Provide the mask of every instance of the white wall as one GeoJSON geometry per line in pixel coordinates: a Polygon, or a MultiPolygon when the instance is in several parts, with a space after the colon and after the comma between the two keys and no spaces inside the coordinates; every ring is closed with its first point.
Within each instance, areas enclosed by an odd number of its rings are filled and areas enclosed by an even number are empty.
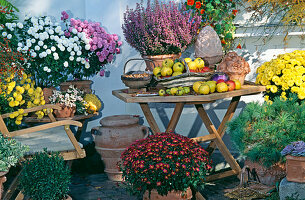
{"type": "MultiPolygon", "coordinates": [[[[143,115],[138,104],[126,104],[112,95],[112,90],[124,88],[124,86],[120,79],[123,69],[124,63],[131,58],[140,57],[140,55],[125,42],[122,32],[121,26],[123,18],[123,14],[127,5],[134,8],[136,3],[141,0],[47,0],[14,0],[15,5],[24,13],[31,12],[33,15],[46,14],[54,16],[58,21],[60,17],[61,10],[68,10],[73,13],[73,17],[77,17],[83,19],[98,21],[111,33],[117,33],[123,41],[122,53],[118,55],[116,60],[113,64],[109,64],[107,67],[110,71],[110,77],[104,77],[96,76],[91,79],[94,81],[93,88],[98,96],[102,99],[104,106],[102,113],[102,117],[119,114],[136,114],[143,115]]],[[[285,46],[283,42],[284,35],[275,36],[268,44],[263,42],[264,37],[258,40],[259,37],[251,36],[254,30],[260,32],[257,28],[251,29],[238,28],[237,40],[245,47],[243,50],[238,50],[238,53],[245,55],[249,61],[252,70],[246,79],[255,81],[255,69],[262,63],[272,58],[279,53],[290,52],[295,49],[304,48],[304,40],[301,40],[299,36],[293,36],[289,38],[288,45],[285,46]],[[245,36],[244,32],[248,33],[245,36]]],[[[179,134],[187,135],[193,137],[207,133],[200,120],[195,109],[191,107],[187,107],[184,111],[176,130],[179,134]]],[[[212,120],[218,126],[229,102],[228,100],[223,100],[206,107],[208,112],[212,116],[212,120]]],[[[152,109],[157,121],[161,128],[161,131],[164,130],[163,122],[168,123],[168,117],[169,119],[174,108],[169,104],[165,104],[152,109]]],[[[261,95],[243,97],[236,114],[238,114],[246,103],[251,101],[262,100],[261,95]]],[[[247,14],[241,14],[236,21],[241,25],[245,24],[247,14]]],[[[91,127],[99,125],[99,119],[89,122],[87,129],[89,131],[91,127]]],[[[192,55],[194,49],[190,48],[184,55],[192,55]]],[[[226,137],[226,143],[229,143],[229,139],[226,137]]],[[[157,107],[154,103],[152,106],[157,107]]]]}

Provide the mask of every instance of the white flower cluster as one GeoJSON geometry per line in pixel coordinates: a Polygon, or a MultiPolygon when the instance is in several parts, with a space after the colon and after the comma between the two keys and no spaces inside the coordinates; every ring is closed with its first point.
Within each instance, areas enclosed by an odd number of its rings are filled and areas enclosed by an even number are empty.
{"type": "MultiPolygon", "coordinates": [[[[19,35],[17,37],[19,42],[18,44],[17,51],[25,53],[29,51],[32,58],[40,57],[40,59],[49,58],[53,59],[62,67],[66,68],[74,65],[75,61],[80,64],[84,65],[86,69],[90,68],[90,65],[85,56],[86,55],[82,55],[82,49],[90,50],[89,40],[84,32],[80,33],[75,29],[71,30],[74,36],[67,37],[61,27],[57,23],[53,23],[49,17],[26,17],[26,21],[23,23],[20,22],[16,23],[6,23],[5,25],[7,32],[2,30],[2,36],[11,39],[13,35],[19,35]],[[27,27],[26,31],[24,27],[27,27]],[[23,29],[21,31],[17,29],[23,29]]],[[[40,67],[46,72],[51,72],[52,69],[44,65],[40,67]]]]}
{"type": "Polygon", "coordinates": [[[65,92],[55,90],[53,91],[53,95],[50,97],[49,98],[51,103],[53,104],[58,103],[68,107],[76,107],[76,101],[84,102],[84,101],[81,95],[83,94],[83,92],[77,89],[72,85],[70,85],[68,90],[65,92]]]}

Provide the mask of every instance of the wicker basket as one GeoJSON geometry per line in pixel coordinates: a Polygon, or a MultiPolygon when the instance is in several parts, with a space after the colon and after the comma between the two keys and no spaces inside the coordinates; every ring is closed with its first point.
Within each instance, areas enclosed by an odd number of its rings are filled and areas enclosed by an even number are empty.
{"type": "Polygon", "coordinates": [[[136,60],[149,61],[153,63],[154,66],[154,64],[151,60],[147,59],[131,59],[127,61],[124,66],[124,73],[121,77],[122,82],[128,87],[132,89],[137,89],[144,88],[151,82],[153,74],[151,72],[145,71],[131,71],[126,73],[126,66],[128,62],[136,60]],[[133,74],[148,74],[148,76],[144,77],[134,78],[136,77],[129,77],[126,75],[130,75],[133,74]]]}
{"type": "Polygon", "coordinates": [[[200,81],[209,81],[213,75],[215,71],[211,72],[200,73],[194,72],[190,72],[189,68],[186,62],[183,61],[187,71],[184,73],[176,76],[165,78],[158,78],[154,76],[154,78],[158,83],[158,85],[160,85],[166,88],[176,87],[180,87],[180,86],[184,87],[188,87],[192,86],[195,82],[200,81]]]}

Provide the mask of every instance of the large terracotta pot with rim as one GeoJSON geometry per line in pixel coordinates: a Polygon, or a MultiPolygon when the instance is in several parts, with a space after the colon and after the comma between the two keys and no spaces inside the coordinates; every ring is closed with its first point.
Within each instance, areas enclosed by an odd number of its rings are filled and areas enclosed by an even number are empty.
{"type": "Polygon", "coordinates": [[[5,175],[9,172],[7,171],[0,171],[0,200],[2,199],[3,185],[4,182],[6,182],[6,178],[5,175]]]}
{"type": "Polygon", "coordinates": [[[85,92],[83,93],[89,94],[93,93],[92,92],[91,86],[93,82],[94,81],[88,80],[83,80],[81,81],[67,81],[60,84],[60,90],[62,91],[66,91],[69,87],[70,85],[74,85],[75,87],[76,88],[81,90],[85,92]]]}
{"type": "Polygon", "coordinates": [[[147,71],[153,71],[154,67],[154,63],[157,68],[157,66],[162,66],[162,64],[163,60],[167,59],[171,59],[173,60],[177,59],[181,57],[181,53],[178,54],[174,54],[158,55],[150,56],[142,55],[142,58],[152,60],[153,62],[153,63],[148,61],[145,61],[147,67],[146,68],[147,71]]]}
{"type": "Polygon", "coordinates": [[[185,192],[179,191],[175,191],[169,192],[166,196],[162,196],[158,194],[157,190],[153,189],[151,192],[150,196],[149,198],[149,193],[150,192],[146,191],[143,196],[143,200],[191,200],[192,198],[192,192],[190,188],[188,188],[185,192]]]}
{"type": "Polygon", "coordinates": [[[305,157],[299,157],[288,155],[286,157],[286,171],[287,175],[286,177],[288,181],[301,183],[305,183],[305,157]]]}
{"type": "Polygon", "coordinates": [[[91,132],[94,138],[95,146],[96,150],[100,155],[105,164],[105,171],[107,174],[109,179],[113,181],[122,181],[122,173],[119,169],[117,165],[121,160],[120,158],[123,151],[134,142],[137,140],[147,137],[149,133],[148,127],[138,124],[140,118],[130,115],[115,115],[101,119],[100,123],[102,126],[92,128],[91,132]]]}
{"type": "Polygon", "coordinates": [[[251,172],[254,168],[260,180],[260,182],[266,185],[272,186],[276,184],[276,182],[278,182],[283,178],[287,175],[286,174],[285,165],[283,164],[278,163],[269,168],[264,167],[262,164],[255,162],[249,161],[251,160],[247,160],[245,161],[245,165],[249,166],[251,172]]]}

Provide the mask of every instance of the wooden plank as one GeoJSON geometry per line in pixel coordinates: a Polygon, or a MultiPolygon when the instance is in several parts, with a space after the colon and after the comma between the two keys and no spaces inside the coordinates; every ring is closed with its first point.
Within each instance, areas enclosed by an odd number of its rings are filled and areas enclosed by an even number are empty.
{"type": "Polygon", "coordinates": [[[139,97],[133,97],[129,94],[122,92],[125,90],[116,90],[112,91],[112,94],[123,101],[127,103],[140,103],[159,102],[166,103],[187,102],[205,102],[214,101],[219,99],[230,98],[230,97],[248,95],[258,94],[266,90],[265,86],[255,85],[243,85],[241,89],[228,92],[220,93],[215,93],[207,95],[196,95],[174,96],[161,96],[139,97]]]}
{"type": "Polygon", "coordinates": [[[83,155],[82,149],[80,147],[75,137],[70,128],[70,125],[65,125],[65,130],[67,134],[75,149],[78,153],[80,157],[85,157],[85,155],[83,155]]]}
{"type": "MultiPolygon", "coordinates": [[[[45,109],[59,109],[60,111],[61,107],[60,106],[52,104],[47,104],[45,105],[37,106],[32,108],[24,109],[24,113],[29,113],[39,111],[45,109]]],[[[2,117],[4,118],[8,118],[12,113],[6,113],[8,114],[3,114],[2,117]]]]}
{"type": "Polygon", "coordinates": [[[229,176],[238,175],[239,173],[237,171],[233,170],[228,170],[230,171],[221,172],[211,175],[210,175],[206,177],[206,181],[209,182],[215,180],[224,178],[229,176]]]}
{"type": "Polygon", "coordinates": [[[82,155],[85,155],[83,156],[80,156],[79,154],[76,150],[72,151],[60,152],[60,154],[63,158],[63,159],[67,161],[70,160],[78,159],[83,158],[85,157],[86,153],[85,154],[85,150],[81,149],[82,153],[82,155]]]}
{"type": "MultiPolygon", "coordinates": [[[[75,115],[74,117],[64,118],[55,118],[57,122],[58,121],[67,120],[71,120],[78,121],[91,118],[97,116],[98,116],[99,113],[97,112],[92,114],[86,115],[75,115]]],[[[28,123],[35,123],[40,122],[42,123],[51,122],[50,118],[48,117],[44,117],[41,119],[37,119],[37,117],[24,117],[24,121],[28,123]]]]}
{"type": "Polygon", "coordinates": [[[198,104],[204,104],[213,103],[217,101],[215,100],[213,101],[205,101],[199,102],[201,101],[193,102],[186,102],[185,104],[189,105],[198,104]]]}
{"type": "Polygon", "coordinates": [[[199,137],[191,138],[193,140],[199,143],[202,142],[210,141],[216,139],[216,136],[214,134],[210,134],[208,135],[207,135],[199,137]]]}
{"type": "Polygon", "coordinates": [[[170,132],[170,131],[174,132],[175,129],[181,115],[184,105],[184,103],[176,103],[176,105],[174,111],[167,128],[166,131],[166,132],[170,132]]]}
{"type": "Polygon", "coordinates": [[[2,134],[6,137],[9,137],[9,132],[5,123],[1,115],[0,116],[0,130],[2,134]]]}
{"type": "Polygon", "coordinates": [[[200,192],[196,192],[195,196],[196,200],[206,200],[201,194],[200,192]]]}
{"type": "MultiPolygon", "coordinates": [[[[235,112],[241,97],[242,96],[235,96],[237,97],[233,97],[228,108],[224,117],[220,125],[217,130],[218,133],[221,138],[224,136],[226,128],[226,123],[231,120],[234,115],[235,112]]],[[[216,144],[213,142],[211,142],[208,147],[209,153],[211,153],[215,150],[216,144]]]]}
{"type": "Polygon", "coordinates": [[[24,196],[21,191],[20,191],[15,199],[16,200],[23,200],[24,198],[24,196]]]}
{"type": "Polygon", "coordinates": [[[77,121],[68,120],[64,120],[62,121],[58,121],[46,124],[41,125],[28,128],[11,132],[9,134],[10,138],[11,137],[17,136],[29,133],[35,132],[52,128],[60,126],[68,125],[72,125],[81,127],[82,125],[81,123],[77,121]]]}
{"type": "Polygon", "coordinates": [[[240,166],[238,164],[232,155],[229,151],[219,135],[215,127],[212,123],[202,105],[201,104],[197,104],[195,105],[199,115],[201,118],[210,134],[214,134],[216,137],[215,141],[217,146],[219,150],[222,154],[225,159],[229,164],[231,168],[239,173],[241,170],[240,166]]]}
{"type": "Polygon", "coordinates": [[[147,103],[140,103],[141,108],[145,117],[147,121],[150,126],[151,130],[152,130],[153,134],[160,133],[160,130],[153,116],[147,103]]]}

